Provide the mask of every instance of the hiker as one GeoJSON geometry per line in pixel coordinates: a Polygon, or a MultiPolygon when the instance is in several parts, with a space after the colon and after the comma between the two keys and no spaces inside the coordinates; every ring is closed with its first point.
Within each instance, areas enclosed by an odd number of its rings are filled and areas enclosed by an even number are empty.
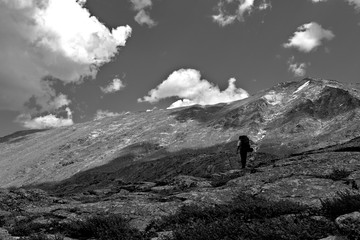
{"type": "Polygon", "coordinates": [[[240,155],[242,167],[244,169],[246,166],[247,152],[252,152],[253,150],[254,149],[250,147],[250,142],[249,138],[245,135],[241,135],[240,137],[239,135],[239,140],[237,144],[237,152],[235,153],[239,153],[240,151],[240,155]]]}

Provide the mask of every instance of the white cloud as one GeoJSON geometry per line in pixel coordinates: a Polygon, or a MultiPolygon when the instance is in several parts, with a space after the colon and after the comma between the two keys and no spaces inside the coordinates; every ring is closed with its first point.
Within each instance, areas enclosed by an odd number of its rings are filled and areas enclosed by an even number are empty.
{"type": "Polygon", "coordinates": [[[7,109],[18,110],[22,108],[24,102],[32,96],[40,96],[44,94],[44,89],[41,84],[41,79],[48,75],[60,79],[66,83],[79,81],[84,76],[95,76],[99,67],[108,62],[117,54],[119,46],[124,46],[132,30],[129,26],[121,26],[110,31],[84,8],[80,5],[86,1],[66,0],[0,0],[0,109],[7,109]]]}
{"type": "Polygon", "coordinates": [[[256,2],[260,2],[259,5],[255,6],[255,0],[220,0],[217,6],[217,8],[218,14],[212,16],[213,21],[217,23],[221,26],[225,26],[231,24],[236,20],[240,21],[240,22],[244,21],[244,18],[246,14],[250,14],[254,9],[262,11],[271,8],[271,3],[266,1],[267,0],[258,1],[256,2]],[[234,5],[232,4],[236,3],[236,7],[235,12],[231,13],[226,9],[230,6],[228,5],[234,5]]]}
{"type": "Polygon", "coordinates": [[[152,20],[149,14],[146,10],[147,9],[151,9],[152,5],[152,1],[150,0],[130,0],[133,6],[134,11],[137,11],[137,13],[134,19],[135,19],[136,22],[141,25],[146,25],[149,27],[153,27],[157,25],[157,21],[156,23],[153,19],[152,20]]]}
{"type": "Polygon", "coordinates": [[[311,22],[300,26],[291,38],[289,38],[289,42],[282,45],[286,48],[292,48],[290,47],[296,48],[300,51],[305,52],[309,52],[315,49],[319,46],[321,45],[323,40],[330,40],[334,38],[336,36],[329,30],[323,29],[322,26],[315,22],[311,22]]]}
{"type": "Polygon", "coordinates": [[[79,4],[82,6],[85,5],[85,4],[87,0],[76,0],[78,3],[79,4]]]}
{"type": "Polygon", "coordinates": [[[349,3],[349,4],[354,6],[357,11],[360,11],[360,0],[347,0],[345,1],[349,3]]]}
{"type": "Polygon", "coordinates": [[[258,8],[260,10],[265,10],[273,8],[272,7],[271,3],[269,2],[264,2],[260,4],[258,8]]]}
{"type": "Polygon", "coordinates": [[[115,78],[109,85],[103,88],[104,87],[100,87],[102,92],[107,94],[108,93],[113,93],[119,91],[125,87],[125,86],[121,80],[117,78],[115,78]]]}
{"type": "Polygon", "coordinates": [[[187,99],[182,99],[178,100],[170,105],[167,109],[172,109],[182,107],[190,106],[198,104],[198,103],[195,102],[195,101],[187,99]]]}
{"type": "Polygon", "coordinates": [[[119,116],[121,114],[117,113],[111,112],[107,110],[97,110],[96,114],[95,115],[94,120],[99,120],[104,118],[109,117],[119,116]]]}
{"type": "Polygon", "coordinates": [[[289,67],[288,70],[293,73],[295,77],[301,77],[305,76],[306,72],[306,69],[308,65],[305,63],[297,63],[296,64],[295,59],[293,55],[289,60],[288,63],[289,67]]]}
{"type": "Polygon", "coordinates": [[[200,72],[193,69],[181,69],[174,72],[156,88],[149,91],[148,95],[137,101],[141,102],[146,101],[152,103],[158,102],[159,100],[172,97],[177,97],[182,99],[173,103],[169,108],[172,108],[197,104],[204,105],[210,105],[220,103],[226,103],[246,98],[250,95],[246,91],[240,88],[236,88],[234,78],[230,79],[228,88],[222,91],[216,86],[206,80],[202,80],[200,72]]]}
{"type": "MultiPolygon", "coordinates": [[[[347,2],[349,4],[354,6],[355,10],[360,11],[360,0],[345,0],[345,2],[347,2]]],[[[329,0],[311,0],[313,3],[326,2],[329,0]]]]}
{"type": "Polygon", "coordinates": [[[144,9],[145,8],[153,7],[152,6],[152,1],[150,0],[130,0],[133,5],[134,10],[139,11],[144,9]]]}
{"type": "Polygon", "coordinates": [[[313,3],[326,2],[329,0],[311,0],[313,3]]]}
{"type": "Polygon", "coordinates": [[[59,117],[53,114],[49,114],[45,116],[35,117],[37,118],[32,118],[30,114],[22,114],[18,116],[16,121],[22,124],[24,128],[34,129],[38,129],[55,128],[65,126],[70,126],[74,124],[72,118],[72,114],[71,109],[67,107],[65,110],[67,114],[67,118],[59,117]]]}
{"type": "Polygon", "coordinates": [[[145,24],[149,26],[147,27],[153,27],[157,25],[157,23],[152,19],[151,18],[148,13],[144,10],[142,10],[138,12],[135,17],[135,20],[138,24],[143,25],[145,24]]]}
{"type": "Polygon", "coordinates": [[[49,104],[51,107],[51,109],[56,109],[60,108],[64,106],[68,106],[71,102],[67,97],[67,96],[61,93],[62,94],[60,94],[53,99],[49,104]]]}
{"type": "Polygon", "coordinates": [[[223,27],[233,23],[237,18],[237,16],[235,15],[225,15],[225,14],[221,12],[217,15],[213,15],[212,17],[214,22],[218,23],[219,25],[223,27]]]}

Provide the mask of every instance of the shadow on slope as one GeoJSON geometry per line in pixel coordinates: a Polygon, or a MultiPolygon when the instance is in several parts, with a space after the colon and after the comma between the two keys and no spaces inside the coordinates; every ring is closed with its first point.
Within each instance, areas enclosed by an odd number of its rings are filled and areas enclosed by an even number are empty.
{"type": "Polygon", "coordinates": [[[293,154],[290,156],[295,156],[307,154],[313,154],[329,152],[360,152],[360,137],[356,137],[358,138],[351,139],[351,140],[344,143],[331,146],[314,150],[301,153],[297,154],[293,154]]]}
{"type": "Polygon", "coordinates": [[[5,142],[12,143],[17,142],[25,139],[26,136],[31,134],[48,130],[49,129],[34,129],[32,130],[28,130],[18,131],[14,133],[7,135],[3,137],[0,137],[0,143],[7,143],[5,142]]]}
{"type": "MultiPolygon", "coordinates": [[[[184,149],[177,152],[169,152],[163,149],[158,149],[149,143],[142,143],[137,146],[132,146],[129,148],[137,150],[134,152],[127,152],[107,164],[90,169],[76,174],[70,178],[59,182],[51,182],[29,186],[30,187],[40,188],[54,193],[63,194],[70,194],[94,189],[110,187],[119,184],[148,181],[153,182],[167,182],[172,178],[179,175],[189,175],[199,177],[211,177],[211,174],[225,172],[229,170],[239,168],[239,157],[236,153],[236,141],[200,149],[184,149]],[[144,150],[140,145],[144,146],[150,150],[144,150]]],[[[278,159],[274,155],[262,153],[251,153],[249,157],[249,168],[272,164],[273,160],[278,159]]]]}

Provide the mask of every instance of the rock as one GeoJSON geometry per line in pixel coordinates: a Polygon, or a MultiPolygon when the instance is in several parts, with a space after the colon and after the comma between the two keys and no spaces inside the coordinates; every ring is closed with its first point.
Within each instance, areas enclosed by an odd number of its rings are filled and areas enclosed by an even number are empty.
{"type": "Polygon", "coordinates": [[[347,240],[347,238],[343,236],[328,236],[328,237],[320,239],[318,240],[347,240]]]}
{"type": "Polygon", "coordinates": [[[44,218],[46,217],[42,216],[38,218],[37,218],[32,221],[32,223],[42,225],[48,225],[52,223],[53,221],[52,219],[44,218]]]}
{"type": "Polygon", "coordinates": [[[68,211],[61,209],[59,210],[53,211],[52,214],[57,217],[64,218],[68,220],[73,220],[75,221],[79,219],[79,216],[77,214],[68,212],[68,211]]]}
{"type": "Polygon", "coordinates": [[[129,222],[130,227],[134,228],[140,231],[145,231],[145,230],[150,224],[153,220],[153,218],[149,217],[150,218],[142,217],[141,218],[137,218],[133,219],[130,221],[129,222]]]}
{"type": "Polygon", "coordinates": [[[176,186],[164,185],[166,186],[159,186],[153,187],[152,186],[151,191],[159,193],[164,193],[168,192],[173,191],[176,189],[176,186]]]}
{"type": "Polygon", "coordinates": [[[185,189],[195,187],[211,187],[211,183],[205,179],[203,178],[191,176],[183,175],[179,175],[175,177],[174,177],[170,183],[173,185],[177,186],[180,189],[185,189]]]}
{"type": "Polygon", "coordinates": [[[10,235],[6,229],[0,228],[0,239],[3,240],[15,240],[15,238],[10,235]]]}
{"type": "Polygon", "coordinates": [[[111,189],[94,189],[96,190],[91,190],[91,193],[93,193],[98,196],[106,195],[107,193],[111,192],[111,189]]]}
{"type": "Polygon", "coordinates": [[[358,211],[343,215],[342,215],[336,218],[335,222],[339,229],[343,232],[347,234],[355,235],[360,236],[360,212],[356,212],[358,211]]]}
{"type": "Polygon", "coordinates": [[[153,240],[162,240],[171,239],[173,236],[173,231],[163,231],[165,232],[160,232],[156,233],[159,235],[157,237],[153,238],[150,239],[153,240]]]}
{"type": "Polygon", "coordinates": [[[156,186],[156,183],[152,182],[141,182],[139,186],[137,186],[137,190],[140,191],[150,191],[151,189],[152,188],[156,186]]]}
{"type": "Polygon", "coordinates": [[[0,210],[0,218],[7,217],[11,215],[11,212],[7,211],[0,210]]]}

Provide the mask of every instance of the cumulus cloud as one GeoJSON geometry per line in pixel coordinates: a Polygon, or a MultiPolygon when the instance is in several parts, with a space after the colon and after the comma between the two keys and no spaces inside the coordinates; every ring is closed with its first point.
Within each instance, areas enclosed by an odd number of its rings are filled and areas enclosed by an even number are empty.
{"type": "Polygon", "coordinates": [[[87,0],[76,0],[81,6],[85,5],[85,4],[87,0]]]}
{"type": "Polygon", "coordinates": [[[71,100],[69,100],[67,96],[61,93],[53,99],[49,104],[51,108],[49,109],[56,109],[60,108],[64,106],[68,106],[71,102],[71,100]]]}
{"type": "Polygon", "coordinates": [[[213,21],[217,23],[221,26],[225,26],[234,23],[235,20],[244,21],[245,14],[250,14],[254,9],[262,11],[271,8],[271,3],[264,0],[256,2],[260,4],[255,6],[255,0],[220,0],[216,8],[218,12],[217,14],[212,16],[213,21]]]}
{"type": "Polygon", "coordinates": [[[158,24],[152,19],[151,18],[148,13],[144,10],[141,10],[136,14],[135,19],[135,20],[138,24],[143,25],[145,24],[149,26],[147,27],[152,27],[158,24]]]}
{"type": "Polygon", "coordinates": [[[360,0],[347,0],[345,1],[349,3],[349,4],[354,6],[357,11],[360,11],[360,0]]]}
{"type": "Polygon", "coordinates": [[[150,0],[130,0],[133,6],[133,10],[136,11],[137,11],[137,13],[134,19],[135,19],[136,22],[141,25],[146,25],[149,27],[153,27],[157,25],[157,21],[156,23],[153,19],[152,20],[147,10],[151,9],[152,5],[152,1],[150,0]]]}
{"type": "Polygon", "coordinates": [[[316,48],[322,44],[322,41],[326,40],[330,40],[334,38],[335,36],[332,31],[328,30],[322,28],[322,26],[315,22],[311,22],[303,25],[299,27],[292,37],[290,37],[288,43],[282,44],[286,48],[296,48],[300,51],[305,52],[309,52],[316,49],[316,48]]]}
{"type": "Polygon", "coordinates": [[[296,64],[295,59],[293,55],[289,60],[288,63],[289,67],[288,68],[289,71],[293,73],[295,77],[301,77],[305,76],[306,72],[306,68],[309,66],[305,63],[297,63],[296,64]]]}
{"type": "Polygon", "coordinates": [[[265,10],[273,8],[272,7],[271,3],[269,2],[264,2],[260,4],[258,8],[260,10],[265,10]]]}
{"type": "Polygon", "coordinates": [[[106,94],[109,93],[113,93],[119,91],[125,87],[125,86],[121,80],[117,78],[115,78],[108,86],[104,87],[100,87],[101,91],[106,94]]]}
{"type": "Polygon", "coordinates": [[[70,126],[74,124],[72,118],[72,114],[71,109],[67,107],[65,110],[67,117],[60,117],[54,114],[50,114],[33,118],[30,114],[21,114],[21,115],[17,117],[16,121],[22,124],[24,128],[35,129],[40,129],[55,128],[65,126],[70,126]]]}
{"type": "Polygon", "coordinates": [[[250,95],[246,91],[240,88],[236,88],[234,78],[230,79],[228,88],[222,91],[218,87],[204,79],[201,79],[201,75],[199,71],[192,69],[181,69],[174,72],[156,88],[149,91],[148,96],[143,97],[142,99],[138,99],[139,102],[145,102],[155,103],[162,99],[173,97],[177,97],[181,99],[173,103],[169,108],[188,106],[196,104],[205,105],[210,105],[220,103],[225,103],[246,98],[250,95]]]}
{"type": "Polygon", "coordinates": [[[326,2],[329,0],[311,0],[313,3],[326,2]]]}
{"type": "MultiPolygon", "coordinates": [[[[360,11],[360,0],[343,0],[346,2],[351,5],[356,9],[354,10],[360,11]]],[[[313,3],[326,2],[329,0],[311,0],[313,3]]]]}
{"type": "Polygon", "coordinates": [[[96,114],[95,115],[94,120],[99,120],[104,118],[109,117],[119,116],[121,114],[117,113],[111,112],[107,110],[97,110],[96,114]]]}
{"type": "Polygon", "coordinates": [[[129,26],[120,26],[110,31],[84,8],[85,0],[8,0],[0,0],[0,109],[20,110],[23,106],[24,102],[32,96],[41,96],[45,93],[41,82],[44,77],[49,76],[60,79],[66,83],[80,81],[85,76],[95,77],[99,67],[113,59],[117,53],[120,46],[124,46],[132,30],[129,26]]]}

